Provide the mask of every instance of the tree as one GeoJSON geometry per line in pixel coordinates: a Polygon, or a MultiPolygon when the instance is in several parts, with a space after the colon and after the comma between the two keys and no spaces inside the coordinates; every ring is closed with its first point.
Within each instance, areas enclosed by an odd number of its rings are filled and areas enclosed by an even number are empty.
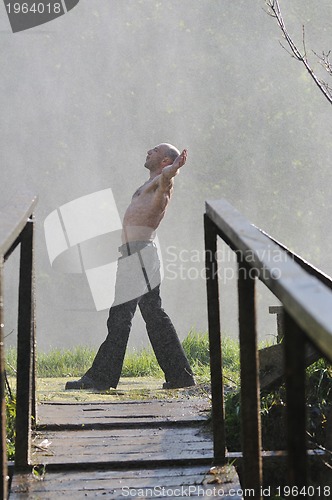
{"type": "MultiPolygon", "coordinates": [[[[281,43],[282,47],[294,58],[302,63],[317,86],[329,102],[332,104],[332,87],[324,80],[319,78],[313,69],[308,59],[305,37],[305,29],[302,25],[302,48],[299,49],[290,35],[287,29],[281,12],[280,5],[278,0],[266,0],[267,14],[276,19],[277,23],[283,34],[283,36],[286,41],[290,51],[281,43]]],[[[318,58],[321,64],[330,76],[332,76],[332,63],[330,60],[331,51],[324,52],[320,55],[313,51],[311,52],[318,58]]]]}

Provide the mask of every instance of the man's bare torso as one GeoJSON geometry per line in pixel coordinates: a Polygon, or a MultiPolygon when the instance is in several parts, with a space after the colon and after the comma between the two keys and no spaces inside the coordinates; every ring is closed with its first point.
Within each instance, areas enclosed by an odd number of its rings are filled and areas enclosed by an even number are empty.
{"type": "Polygon", "coordinates": [[[124,215],[122,237],[123,242],[136,241],[152,241],[155,236],[155,232],[164,216],[172,193],[173,181],[170,181],[169,186],[165,189],[160,181],[160,174],[156,177],[149,180],[145,183],[135,192],[129,205],[124,215]]]}

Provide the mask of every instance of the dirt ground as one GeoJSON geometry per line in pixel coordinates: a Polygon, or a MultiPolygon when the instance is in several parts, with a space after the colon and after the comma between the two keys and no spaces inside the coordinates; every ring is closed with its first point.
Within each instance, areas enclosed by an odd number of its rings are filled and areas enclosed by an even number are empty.
{"type": "Polygon", "coordinates": [[[76,380],[68,378],[37,378],[37,401],[68,401],[70,400],[79,402],[90,401],[104,401],[136,399],[167,399],[171,398],[206,397],[210,397],[210,389],[209,385],[199,384],[193,387],[171,390],[166,390],[162,389],[163,380],[150,377],[140,377],[132,378],[122,377],[117,388],[106,391],[84,390],[77,390],[64,391],[65,383],[69,380],[76,380]]]}

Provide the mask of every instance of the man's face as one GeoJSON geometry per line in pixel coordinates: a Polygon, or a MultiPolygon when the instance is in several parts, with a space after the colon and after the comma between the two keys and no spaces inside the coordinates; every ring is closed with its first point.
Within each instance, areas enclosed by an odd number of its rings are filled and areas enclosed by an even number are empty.
{"type": "Polygon", "coordinates": [[[165,156],[166,149],[164,145],[159,145],[147,151],[147,156],[146,158],[145,165],[144,165],[147,169],[151,171],[155,170],[159,168],[166,155],[165,156]]]}

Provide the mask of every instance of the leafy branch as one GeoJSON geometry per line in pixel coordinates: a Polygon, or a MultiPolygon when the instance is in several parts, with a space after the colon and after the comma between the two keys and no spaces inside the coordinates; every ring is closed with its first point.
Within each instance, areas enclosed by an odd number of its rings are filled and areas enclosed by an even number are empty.
{"type": "MultiPolygon", "coordinates": [[[[281,43],[281,45],[291,56],[302,63],[317,86],[324,95],[328,101],[332,104],[332,88],[326,81],[319,78],[314,71],[308,60],[305,38],[305,30],[303,25],[302,28],[302,49],[300,50],[294,42],[287,29],[283,18],[278,0],[266,0],[267,14],[276,19],[278,25],[282,32],[283,36],[287,43],[288,48],[281,43]]],[[[324,51],[321,56],[313,52],[329,75],[332,76],[332,64],[330,60],[330,55],[331,51],[325,53],[324,51]]]]}

